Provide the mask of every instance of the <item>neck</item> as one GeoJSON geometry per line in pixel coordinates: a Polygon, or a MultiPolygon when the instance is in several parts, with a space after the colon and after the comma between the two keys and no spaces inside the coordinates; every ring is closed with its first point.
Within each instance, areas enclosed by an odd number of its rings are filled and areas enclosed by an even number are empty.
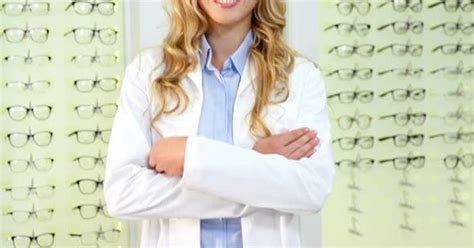
{"type": "Polygon", "coordinates": [[[236,24],[232,25],[221,25],[210,21],[210,28],[206,33],[206,37],[209,43],[212,48],[213,54],[211,62],[218,70],[221,70],[226,59],[234,53],[238,48],[244,39],[251,27],[251,16],[242,21],[236,24]]]}

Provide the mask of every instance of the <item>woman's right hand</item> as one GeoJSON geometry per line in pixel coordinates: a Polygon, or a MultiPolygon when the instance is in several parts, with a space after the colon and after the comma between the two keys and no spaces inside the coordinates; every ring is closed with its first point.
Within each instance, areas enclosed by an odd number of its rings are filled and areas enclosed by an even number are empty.
{"type": "Polygon", "coordinates": [[[319,139],[317,136],[317,131],[308,129],[310,128],[302,127],[304,128],[300,128],[292,130],[286,130],[285,132],[267,137],[259,140],[255,143],[252,149],[264,154],[279,154],[284,156],[289,159],[298,160],[304,157],[309,157],[316,152],[315,147],[319,144],[319,139]]]}

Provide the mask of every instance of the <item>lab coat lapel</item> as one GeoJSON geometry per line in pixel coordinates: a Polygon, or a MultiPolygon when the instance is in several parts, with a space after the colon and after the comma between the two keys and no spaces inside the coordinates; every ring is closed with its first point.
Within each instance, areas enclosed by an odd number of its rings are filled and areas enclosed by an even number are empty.
{"type": "Polygon", "coordinates": [[[239,85],[234,105],[233,120],[233,143],[238,146],[243,147],[247,147],[249,148],[253,146],[254,142],[248,131],[249,125],[249,114],[254,104],[255,96],[255,90],[249,90],[254,86],[255,72],[255,66],[253,60],[249,56],[245,65],[239,85]]]}
{"type": "Polygon", "coordinates": [[[249,53],[249,55],[246,62],[238,88],[237,94],[237,98],[251,85],[255,78],[256,77],[255,72],[255,65],[253,60],[249,53]]]}
{"type": "Polygon", "coordinates": [[[203,88],[202,87],[202,73],[201,64],[198,56],[197,58],[197,66],[191,71],[187,74],[187,76],[192,82],[195,87],[196,87],[198,95],[202,95],[203,88]]]}
{"type": "Polygon", "coordinates": [[[198,131],[203,101],[202,73],[200,61],[198,56],[197,58],[198,63],[196,67],[191,71],[187,74],[187,78],[191,81],[191,88],[191,95],[189,96],[192,100],[192,118],[189,123],[191,130],[191,135],[197,135],[198,131]]]}

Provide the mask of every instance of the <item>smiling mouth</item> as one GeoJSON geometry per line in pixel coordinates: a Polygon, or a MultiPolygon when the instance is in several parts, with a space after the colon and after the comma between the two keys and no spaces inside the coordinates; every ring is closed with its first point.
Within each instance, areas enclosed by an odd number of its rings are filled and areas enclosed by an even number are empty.
{"type": "Polygon", "coordinates": [[[214,0],[215,3],[219,5],[223,8],[231,8],[238,4],[241,1],[239,0],[214,0]]]}

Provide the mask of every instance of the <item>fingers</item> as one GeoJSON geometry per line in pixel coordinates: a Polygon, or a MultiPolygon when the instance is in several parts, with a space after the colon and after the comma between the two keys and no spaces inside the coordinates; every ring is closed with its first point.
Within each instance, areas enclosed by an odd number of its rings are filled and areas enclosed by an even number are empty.
{"type": "Polygon", "coordinates": [[[156,163],[156,164],[151,165],[150,167],[152,168],[157,172],[161,174],[167,173],[166,172],[165,167],[164,169],[162,165],[161,167],[160,165],[156,163]]]}
{"type": "Polygon", "coordinates": [[[302,147],[291,154],[289,156],[290,159],[293,159],[298,160],[304,157],[308,154],[312,155],[312,152],[314,152],[314,147],[316,146],[316,142],[318,142],[314,139],[310,141],[302,147]]]}
{"type": "Polygon", "coordinates": [[[155,158],[153,157],[151,153],[150,153],[148,161],[149,165],[149,167],[153,169],[157,172],[161,174],[165,173],[165,170],[159,166],[158,165],[156,162],[155,158]]]}
{"type": "MultiPolygon", "coordinates": [[[[316,149],[311,149],[313,150],[309,150],[303,157],[305,157],[310,158],[316,151],[316,149]]],[[[302,157],[301,158],[297,158],[297,159],[301,159],[302,157]]]]}
{"type": "MultiPolygon", "coordinates": [[[[316,134],[314,134],[314,138],[312,137],[306,140],[308,141],[302,145],[298,146],[297,149],[290,153],[289,158],[292,159],[299,159],[306,156],[315,150],[316,145],[319,143],[319,139],[316,136],[316,134]]],[[[297,141],[293,142],[296,143],[297,141]]]]}
{"type": "Polygon", "coordinates": [[[290,154],[294,153],[295,151],[299,149],[310,141],[314,139],[318,139],[317,136],[317,132],[315,131],[310,131],[301,136],[297,139],[292,142],[285,147],[287,153],[290,154]]]}
{"type": "Polygon", "coordinates": [[[306,127],[301,127],[303,128],[299,128],[289,131],[291,130],[286,129],[284,132],[277,135],[276,136],[281,139],[282,142],[285,146],[296,140],[302,136],[306,134],[310,131],[310,129],[306,127]]]}
{"type": "Polygon", "coordinates": [[[162,174],[166,174],[166,168],[159,163],[158,162],[159,160],[157,156],[155,155],[156,151],[160,149],[158,146],[160,144],[158,143],[164,140],[158,140],[156,143],[155,142],[149,152],[148,157],[148,164],[150,168],[155,170],[158,173],[162,174]]]}
{"type": "Polygon", "coordinates": [[[148,163],[150,167],[154,168],[156,163],[153,157],[153,155],[152,157],[150,153],[148,160],[148,163]]]}

